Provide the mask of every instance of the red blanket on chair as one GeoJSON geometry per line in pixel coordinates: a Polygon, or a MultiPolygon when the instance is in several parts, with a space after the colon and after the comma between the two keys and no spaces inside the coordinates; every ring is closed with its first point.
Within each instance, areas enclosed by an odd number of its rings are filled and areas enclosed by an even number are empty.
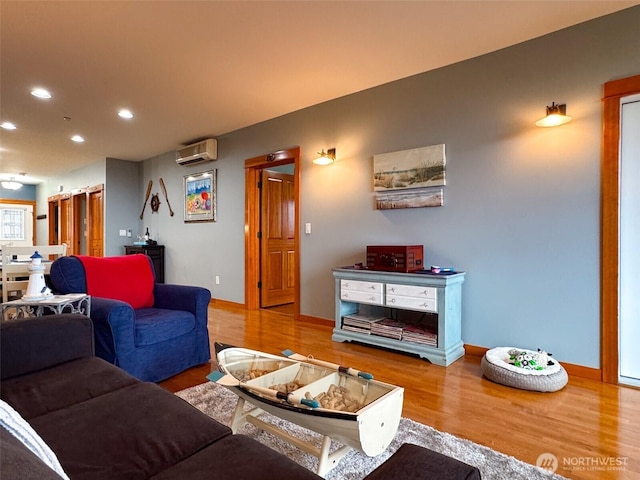
{"type": "Polygon", "coordinates": [[[154,300],[153,291],[155,282],[148,257],[142,254],[107,257],[76,256],[84,266],[87,286],[87,293],[92,296],[121,300],[130,304],[134,309],[154,306],[154,300]]]}

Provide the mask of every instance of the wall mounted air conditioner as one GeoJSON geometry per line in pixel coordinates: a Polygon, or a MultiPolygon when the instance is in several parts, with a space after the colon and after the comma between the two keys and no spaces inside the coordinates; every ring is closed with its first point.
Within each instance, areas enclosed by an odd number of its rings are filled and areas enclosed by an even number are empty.
{"type": "Polygon", "coordinates": [[[182,147],[176,150],[176,163],[179,165],[191,165],[216,160],[217,158],[217,139],[206,139],[206,140],[182,147]]]}

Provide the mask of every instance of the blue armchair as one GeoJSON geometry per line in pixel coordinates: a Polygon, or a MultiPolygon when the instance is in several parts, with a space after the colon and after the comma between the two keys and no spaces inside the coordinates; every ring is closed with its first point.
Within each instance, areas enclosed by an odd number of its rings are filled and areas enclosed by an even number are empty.
{"type": "Polygon", "coordinates": [[[138,254],[114,257],[96,257],[72,256],[62,257],[53,262],[50,273],[50,279],[56,293],[88,293],[91,297],[91,309],[90,316],[93,321],[96,355],[116,365],[141,380],[155,382],[163,380],[194,366],[208,362],[211,356],[207,324],[210,291],[201,287],[160,284],[156,283],[151,259],[145,255],[138,254]]]}

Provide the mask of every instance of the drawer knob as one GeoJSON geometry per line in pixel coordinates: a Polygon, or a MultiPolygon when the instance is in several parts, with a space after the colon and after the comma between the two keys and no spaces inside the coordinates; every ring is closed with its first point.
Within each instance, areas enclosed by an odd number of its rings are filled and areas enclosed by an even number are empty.
{"type": "Polygon", "coordinates": [[[376,300],[376,299],[373,295],[371,298],[370,296],[370,301],[372,301],[372,302],[376,300]]]}
{"type": "Polygon", "coordinates": [[[375,290],[376,288],[376,286],[375,285],[371,285],[370,288],[370,289],[375,290]]]}
{"type": "Polygon", "coordinates": [[[393,287],[389,289],[391,293],[392,292],[395,292],[395,287],[393,287]]]}
{"type": "Polygon", "coordinates": [[[390,304],[391,303],[395,303],[396,299],[394,298],[390,298],[392,299],[389,299],[390,304]]]}

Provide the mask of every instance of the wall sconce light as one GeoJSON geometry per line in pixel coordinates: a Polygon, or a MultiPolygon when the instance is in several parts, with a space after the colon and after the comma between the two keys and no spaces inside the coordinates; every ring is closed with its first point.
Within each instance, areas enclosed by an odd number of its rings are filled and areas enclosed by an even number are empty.
{"type": "Polygon", "coordinates": [[[566,115],[566,104],[557,105],[552,101],[552,105],[546,107],[546,116],[537,121],[536,122],[536,126],[543,127],[552,127],[562,125],[567,123],[571,121],[572,117],[566,115]]]}
{"type": "Polygon", "coordinates": [[[16,190],[20,189],[23,185],[22,183],[15,181],[15,177],[11,177],[9,181],[2,181],[1,184],[3,188],[11,190],[16,190]]]}
{"type": "Polygon", "coordinates": [[[312,163],[319,165],[329,165],[335,161],[336,151],[335,148],[328,149],[326,153],[325,153],[323,148],[320,153],[318,151],[318,158],[314,159],[312,163]]]}

